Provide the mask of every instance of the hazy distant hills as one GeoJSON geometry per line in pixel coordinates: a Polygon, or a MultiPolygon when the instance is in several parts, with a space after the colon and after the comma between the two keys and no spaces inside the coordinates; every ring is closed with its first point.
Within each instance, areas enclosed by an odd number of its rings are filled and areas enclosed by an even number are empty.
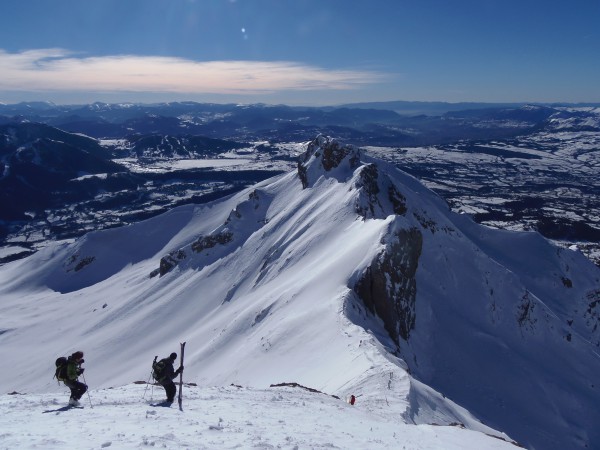
{"type": "Polygon", "coordinates": [[[458,104],[427,102],[391,102],[347,105],[343,107],[292,107],[284,105],[248,105],[197,103],[57,105],[39,102],[0,106],[0,262],[36,249],[49,239],[71,238],[90,230],[119,226],[141,220],[185,203],[201,203],[227,195],[296,166],[302,145],[321,133],[360,146],[407,171],[447,200],[454,210],[472,214],[477,221],[498,228],[536,230],[566,246],[577,245],[594,261],[600,264],[600,192],[597,181],[600,162],[600,107],[593,105],[458,104]]]}
{"type": "MultiPolygon", "coordinates": [[[[388,101],[384,102],[371,102],[357,103],[342,105],[344,107],[374,109],[385,109],[406,115],[442,115],[449,112],[475,110],[498,109],[513,109],[525,106],[528,103],[520,103],[516,102],[510,103],[463,102],[449,103],[450,102],[420,101],[388,101]]],[[[599,107],[600,103],[580,103],[576,104],[564,103],[555,103],[551,104],[537,104],[537,105],[551,108],[564,107],[599,107]]]]}
{"type": "Polygon", "coordinates": [[[71,180],[85,174],[112,174],[123,170],[122,166],[111,161],[106,152],[95,139],[71,134],[42,124],[25,123],[21,124],[0,126],[0,220],[26,219],[26,211],[42,209],[71,200],[78,200],[83,197],[81,192],[70,189],[71,180]],[[54,194],[61,192],[60,199],[54,194]]]}
{"type": "MultiPolygon", "coordinates": [[[[441,144],[462,139],[493,139],[514,137],[524,132],[551,126],[548,122],[558,113],[564,123],[568,118],[587,114],[579,109],[567,109],[544,105],[504,104],[396,102],[349,105],[342,107],[293,107],[282,105],[223,105],[186,102],[147,105],[129,104],[56,105],[45,103],[25,103],[13,105],[0,105],[0,123],[32,121],[48,124],[70,132],[79,133],[98,138],[118,138],[131,134],[187,134],[239,140],[264,139],[284,141],[312,139],[318,133],[336,135],[348,142],[361,145],[424,145],[441,144]]],[[[598,125],[581,124],[586,129],[598,129],[598,125]]]]}
{"type": "Polygon", "coordinates": [[[455,103],[443,102],[405,101],[387,101],[385,102],[367,102],[342,105],[344,107],[372,109],[385,109],[397,112],[398,114],[409,115],[442,115],[449,112],[458,111],[474,110],[494,108],[495,109],[514,108],[518,108],[524,105],[524,103],[496,103],[474,102],[459,102],[455,103]]]}
{"type": "MultiPolygon", "coordinates": [[[[209,201],[281,172],[273,169],[263,171],[252,168],[231,173],[190,168],[178,170],[131,170],[130,166],[119,163],[119,158],[144,161],[214,158],[221,153],[247,148],[249,144],[191,135],[170,136],[153,134],[141,135],[137,134],[115,141],[101,142],[95,138],[67,132],[45,124],[23,121],[7,125],[0,125],[0,241],[7,239],[16,244],[19,253],[47,240],[77,236],[86,231],[111,227],[137,221],[183,203],[209,201]]],[[[0,250],[0,261],[4,258],[0,250]]]]}

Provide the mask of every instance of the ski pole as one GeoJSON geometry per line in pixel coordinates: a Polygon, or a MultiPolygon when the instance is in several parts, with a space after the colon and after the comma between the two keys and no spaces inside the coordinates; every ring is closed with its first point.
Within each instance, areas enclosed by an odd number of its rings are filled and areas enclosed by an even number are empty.
{"type": "MultiPolygon", "coordinates": [[[[93,408],[92,401],[91,403],[91,398],[89,393],[89,389],[90,388],[86,389],[86,392],[90,403],[90,407],[93,408]]],[[[85,378],[85,376],[83,373],[81,374],[85,384],[87,388],[87,382],[85,378]]]]}
{"type": "Polygon", "coordinates": [[[147,391],[148,384],[150,383],[150,378],[151,380],[154,369],[154,365],[156,362],[158,356],[155,356],[154,360],[153,361],[153,368],[152,368],[149,376],[148,379],[144,393],[142,399],[144,399],[147,391]]]}
{"type": "Polygon", "coordinates": [[[151,371],[147,381],[143,396],[142,395],[142,399],[144,399],[147,391],[148,386],[150,383],[150,379],[152,376],[152,371],[151,371]]]}
{"type": "Polygon", "coordinates": [[[152,378],[152,373],[154,370],[154,363],[156,362],[156,358],[158,358],[158,356],[155,356],[153,361],[152,364],[153,369],[151,370],[150,371],[150,375],[148,375],[148,381],[146,381],[146,389],[144,389],[144,395],[142,395],[142,401],[145,397],[146,399],[146,391],[148,390],[148,386],[150,383],[150,378],[152,378]]]}

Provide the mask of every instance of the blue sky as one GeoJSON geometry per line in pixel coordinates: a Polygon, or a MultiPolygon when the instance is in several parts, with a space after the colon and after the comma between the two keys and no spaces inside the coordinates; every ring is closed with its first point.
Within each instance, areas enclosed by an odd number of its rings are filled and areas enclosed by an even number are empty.
{"type": "Polygon", "coordinates": [[[0,5],[0,102],[12,103],[24,100],[43,100],[66,103],[137,101],[142,102],[185,100],[220,102],[254,102],[314,105],[387,100],[521,102],[600,102],[600,1],[594,0],[340,0],[1,0],[0,5]]]}

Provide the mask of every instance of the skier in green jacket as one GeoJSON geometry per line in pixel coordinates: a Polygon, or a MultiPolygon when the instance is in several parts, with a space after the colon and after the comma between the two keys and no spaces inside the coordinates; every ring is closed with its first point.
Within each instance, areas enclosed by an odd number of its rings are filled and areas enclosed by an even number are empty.
{"type": "Polygon", "coordinates": [[[69,401],[69,405],[74,406],[79,406],[79,400],[88,388],[86,384],[78,381],[78,376],[82,374],[85,370],[81,366],[84,362],[83,356],[84,356],[83,352],[77,351],[67,358],[66,379],[64,379],[64,384],[71,389],[71,395],[69,401]]]}

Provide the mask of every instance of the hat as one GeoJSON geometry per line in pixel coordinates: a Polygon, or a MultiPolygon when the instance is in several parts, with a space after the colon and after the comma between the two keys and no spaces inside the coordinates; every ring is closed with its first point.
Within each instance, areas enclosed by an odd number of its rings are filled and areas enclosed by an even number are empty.
{"type": "Polygon", "coordinates": [[[85,354],[81,351],[75,351],[71,356],[72,358],[76,360],[78,359],[82,359],[84,355],[85,354]]]}
{"type": "Polygon", "coordinates": [[[174,352],[170,354],[170,359],[175,360],[177,358],[177,354],[174,352]]]}

